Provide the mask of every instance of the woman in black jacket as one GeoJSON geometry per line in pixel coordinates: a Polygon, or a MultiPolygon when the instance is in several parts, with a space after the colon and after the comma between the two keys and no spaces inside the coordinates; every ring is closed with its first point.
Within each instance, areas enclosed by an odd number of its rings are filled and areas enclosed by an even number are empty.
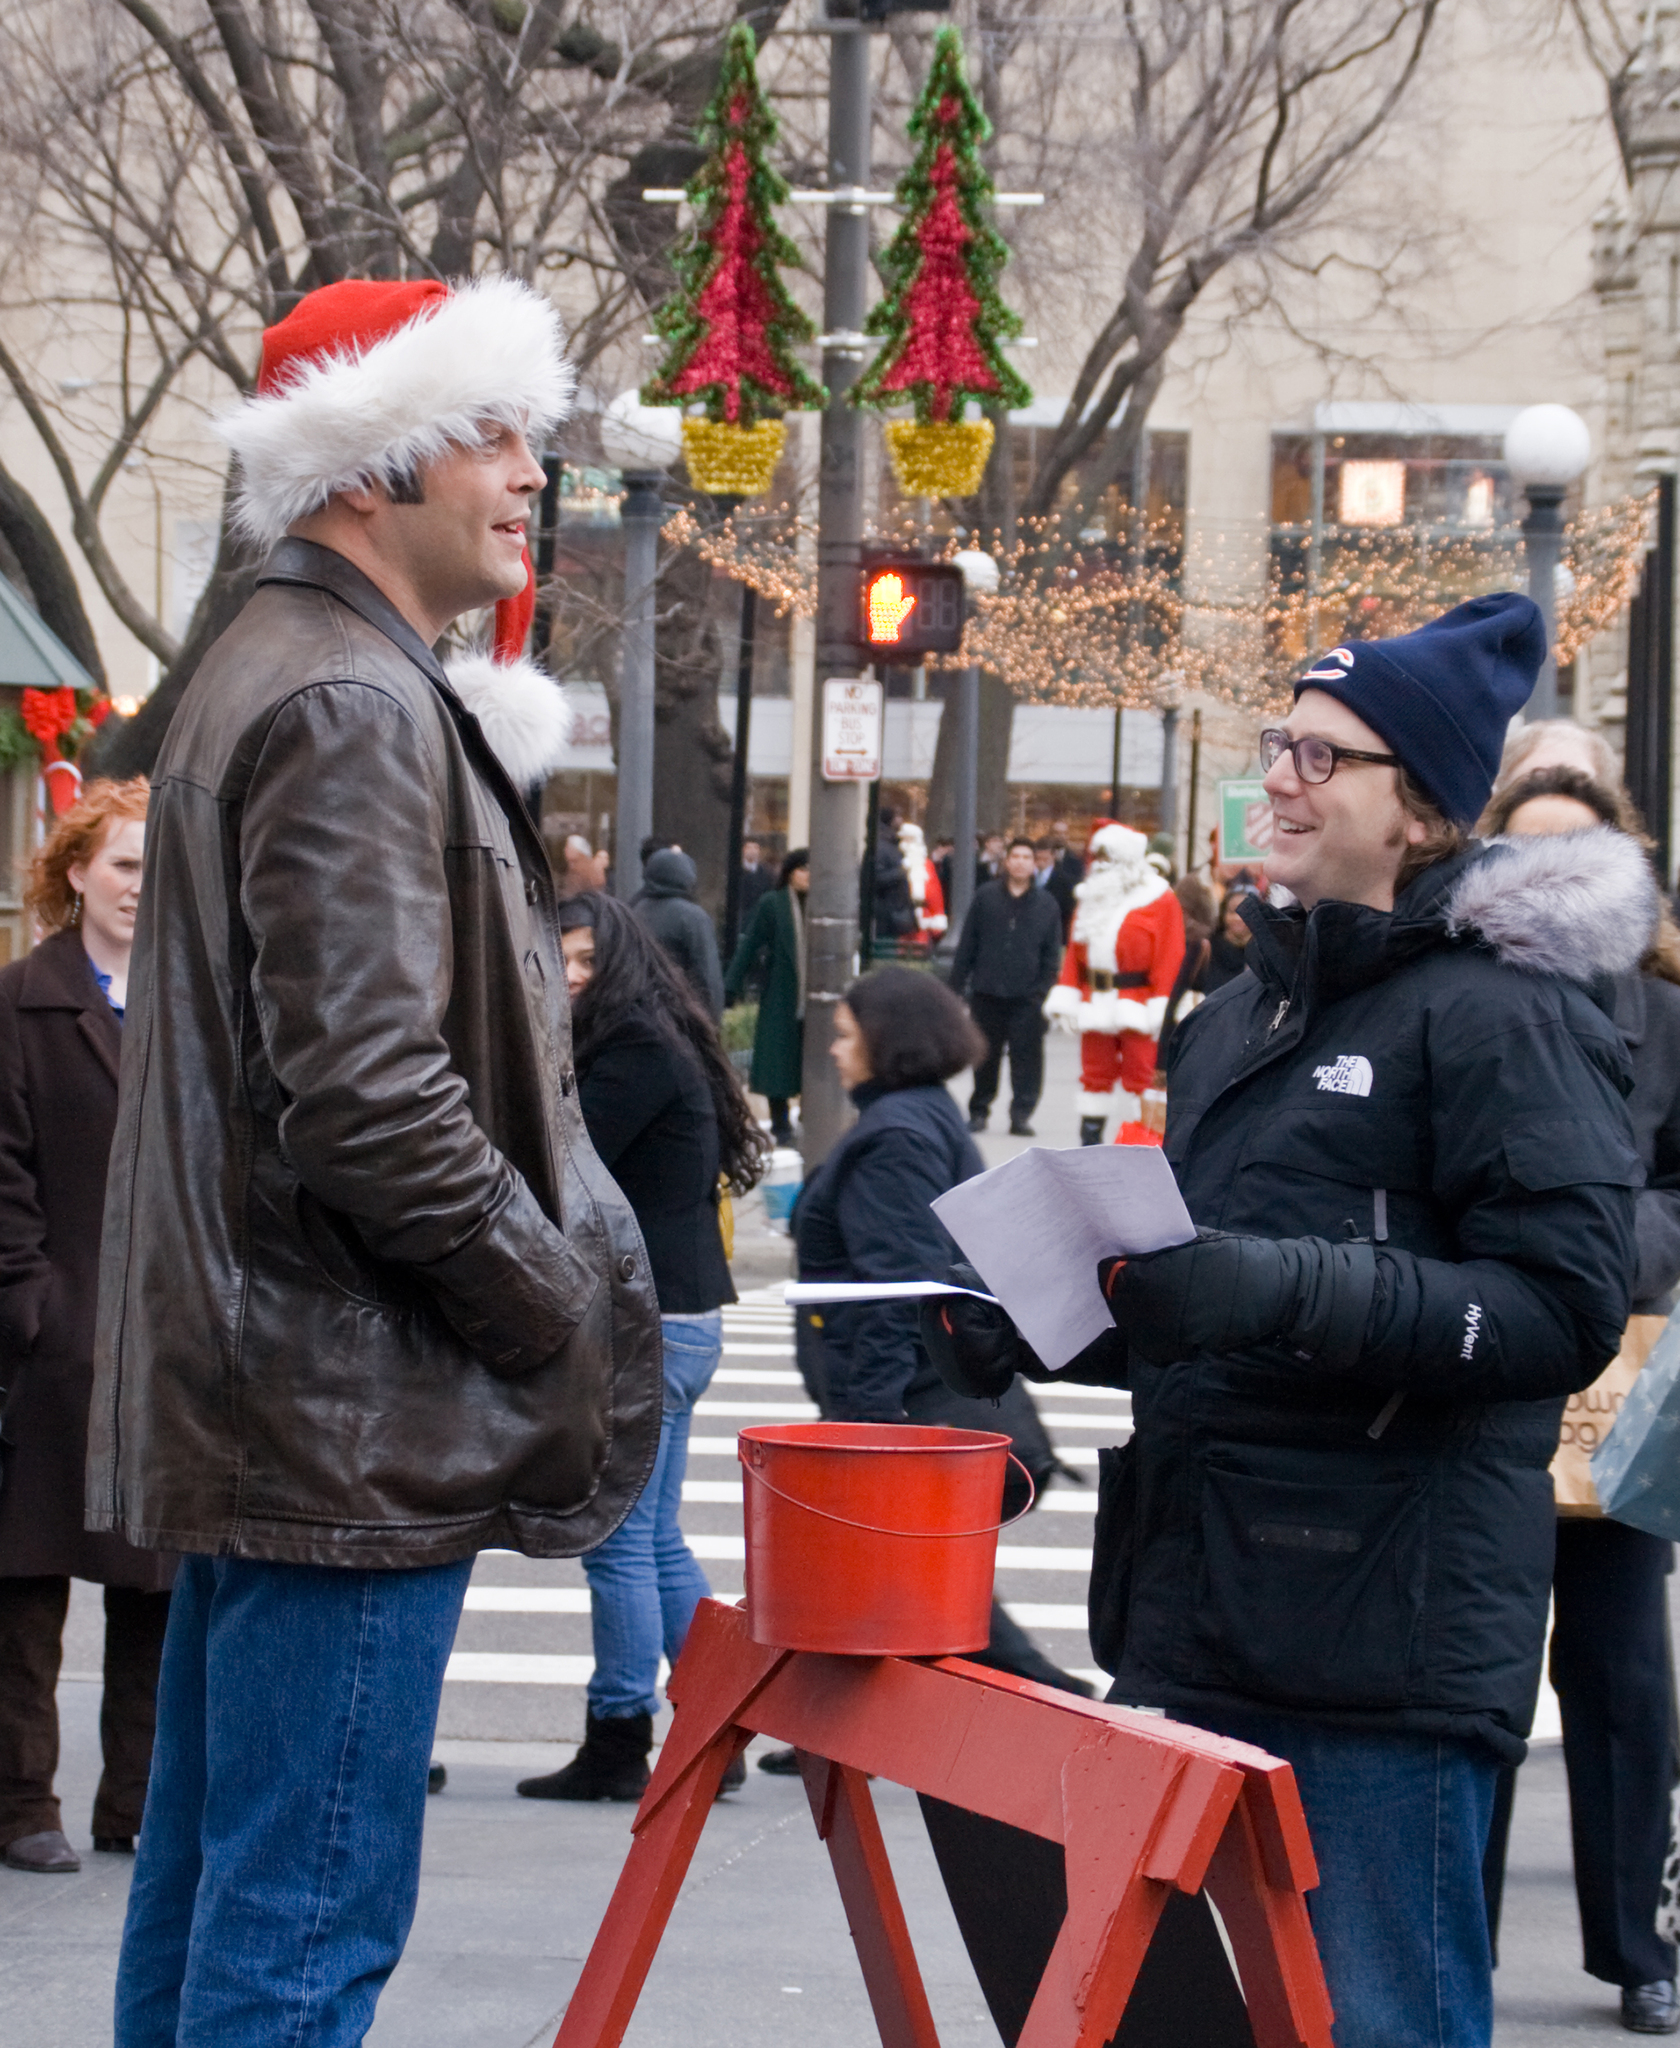
{"type": "Polygon", "coordinates": [[[720,1233],[720,1179],[742,1194],[759,1179],[768,1151],[710,1021],[682,976],[630,910],[608,896],[580,895],[560,906],[581,1111],[594,1148],[630,1203],[645,1242],[661,1314],[666,1388],[658,1459],[637,1505],[617,1531],[582,1560],[591,1586],[595,1668],[589,1684],[585,1743],[564,1769],[517,1785],[522,1796],[566,1800],[637,1799],[647,1784],[661,1650],[674,1664],[708,1582],[685,1542],[678,1521],[692,1411],[716,1370],[722,1343],[721,1304],[736,1300],[720,1233]]]}
{"type": "MultiPolygon", "coordinates": [[[[1559,1510],[1549,1671],[1561,1708],[1576,1887],[1586,1972],[1621,1989],[1621,2021],[1631,2032],[1668,2033],[1680,2025],[1673,1947],[1658,1936],[1655,1924],[1669,1830],[1670,1795],[1680,1771],[1667,1624],[1667,1579],[1673,1568],[1672,1543],[1581,1507],[1559,1510]]],[[[1637,1197],[1633,1315],[1664,1316],[1671,1310],[1680,1278],[1680,933],[1665,910],[1637,971],[1616,977],[1614,1017],[1631,1057],[1634,1078],[1627,1108],[1647,1178],[1637,1197]]],[[[1557,766],[1523,775],[1495,795],[1481,823],[1483,832],[1521,837],[1613,829],[1649,845],[1629,798],[1577,768],[1557,766]]],[[[1484,1870],[1492,1929],[1496,1935],[1515,1771],[1503,1774],[1484,1870]]]]}
{"type": "MultiPolygon", "coordinates": [[[[793,1221],[800,1280],[921,1280],[947,1270],[954,1248],[929,1204],[984,1168],[961,1111],[944,1084],[985,1054],[985,1043],[960,1000],[931,974],[890,965],[854,981],[836,1012],[832,1057],[860,1115],[802,1189],[793,1221]]],[[[1005,1389],[1002,1404],[964,1402],[945,1388],[922,1347],[915,1302],[847,1304],[800,1314],[799,1367],[826,1421],[914,1422],[1009,1431],[1038,1485],[1054,1471],[1056,1459],[1023,1387],[1005,1389]]],[[[1088,1694],[1089,1686],[1053,1665],[994,1600],[990,1645],[975,1660],[1057,1687],[1088,1694]]],[[[780,1773],[796,1769],[791,1749],[761,1756],[760,1767],[780,1773]]],[[[1027,1504],[1025,1485],[1005,1491],[1006,1517],[1027,1504]]]]}
{"type": "Polygon", "coordinates": [[[139,1829],[152,1753],[158,1668],[176,1559],[83,1529],[86,1447],[105,1184],[117,1108],[121,1024],[138,897],[148,785],[141,779],[99,785],[61,817],[33,863],[26,901],[48,934],[33,951],[0,972],[0,1668],[0,1845],[7,1867],[37,1873],[75,1872],[80,1860],[64,1834],[53,1786],[59,1743],[55,1692],[71,1578],[102,1584],[106,1622],[101,1740],[104,1767],[91,1817],[95,1849],[127,1853],[139,1829]]]}

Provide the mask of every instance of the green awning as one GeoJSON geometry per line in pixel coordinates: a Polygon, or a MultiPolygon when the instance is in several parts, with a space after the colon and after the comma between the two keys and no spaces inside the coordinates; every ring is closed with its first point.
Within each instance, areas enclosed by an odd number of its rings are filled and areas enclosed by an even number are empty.
{"type": "Polygon", "coordinates": [[[98,686],[56,635],[45,625],[7,577],[0,575],[0,685],[54,689],[65,685],[80,690],[94,689],[98,686]]]}

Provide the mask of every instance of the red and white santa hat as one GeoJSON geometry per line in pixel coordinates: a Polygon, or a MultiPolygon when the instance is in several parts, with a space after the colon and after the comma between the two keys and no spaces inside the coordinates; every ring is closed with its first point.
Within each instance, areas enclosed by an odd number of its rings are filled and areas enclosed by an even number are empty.
{"type": "MultiPolygon", "coordinates": [[[[377,481],[389,486],[454,447],[473,445],[488,424],[514,426],[538,446],[569,409],[574,382],[556,310],[538,292],[514,278],[494,275],[451,287],[436,281],[343,280],[308,293],[285,319],[265,331],[256,392],[217,424],[240,465],[233,515],[240,530],[259,547],[272,546],[296,520],[320,509],[335,492],[377,481]]],[[[492,649],[450,662],[449,677],[518,782],[538,779],[570,731],[571,715],[553,681],[522,658],[536,600],[528,559],[526,591],[497,605],[492,649]]]]}

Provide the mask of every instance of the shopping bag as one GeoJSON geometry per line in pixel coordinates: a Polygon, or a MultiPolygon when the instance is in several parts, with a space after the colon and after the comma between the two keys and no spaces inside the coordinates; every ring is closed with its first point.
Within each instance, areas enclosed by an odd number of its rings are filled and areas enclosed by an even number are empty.
{"type": "Polygon", "coordinates": [[[1666,1539],[1680,1538],[1680,1315],[1671,1315],[1625,1399],[1617,1420],[1591,1460],[1591,1477],[1603,1514],[1666,1539]]]}
{"type": "Polygon", "coordinates": [[[1611,1429],[1628,1394],[1668,1321],[1661,1315],[1636,1315],[1630,1318],[1618,1354],[1592,1385],[1568,1398],[1561,1428],[1559,1446],[1550,1466],[1558,1514],[1594,1518],[1602,1513],[1590,1471],[1590,1460],[1611,1429]]]}

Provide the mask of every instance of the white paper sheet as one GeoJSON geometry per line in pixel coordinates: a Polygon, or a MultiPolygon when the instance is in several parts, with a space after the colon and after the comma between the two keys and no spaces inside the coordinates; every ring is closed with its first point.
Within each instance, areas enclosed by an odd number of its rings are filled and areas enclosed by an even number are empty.
{"type": "Polygon", "coordinates": [[[1096,1279],[1098,1261],[1108,1256],[1154,1252],[1189,1241],[1196,1235],[1170,1167],[1159,1147],[1101,1145],[1065,1150],[1034,1147],[940,1196],[931,1207],[1047,1368],[1059,1370],[1113,1323],[1096,1279]]]}
{"type": "Polygon", "coordinates": [[[792,1282],[785,1288],[785,1299],[792,1305],[812,1305],[873,1302],[924,1298],[932,1296],[964,1294],[991,1304],[996,1298],[979,1290],[966,1289],[935,1281],[916,1280],[892,1282],[792,1282]]]}

